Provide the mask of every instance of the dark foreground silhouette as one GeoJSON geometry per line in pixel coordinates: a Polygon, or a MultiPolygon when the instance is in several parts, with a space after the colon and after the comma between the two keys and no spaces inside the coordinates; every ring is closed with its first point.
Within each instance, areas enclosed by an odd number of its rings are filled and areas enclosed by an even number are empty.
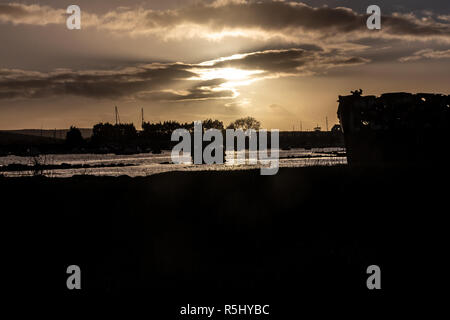
{"type": "MultiPolygon", "coordinates": [[[[174,172],[143,178],[76,177],[69,179],[27,178],[13,179],[0,178],[3,210],[2,218],[8,239],[3,261],[10,270],[6,278],[12,279],[15,288],[24,292],[34,290],[60,298],[82,297],[92,299],[104,295],[125,296],[140,294],[153,297],[146,302],[155,308],[166,303],[177,305],[191,303],[247,303],[272,304],[277,312],[299,307],[295,303],[304,297],[315,297],[352,295],[371,298],[423,293],[423,288],[438,285],[448,270],[445,260],[445,244],[448,240],[447,226],[444,222],[447,209],[447,190],[439,182],[448,183],[448,171],[425,169],[384,170],[380,169],[353,169],[341,167],[281,169],[276,176],[260,176],[259,171],[213,172],[174,172]],[[82,272],[82,290],[77,292],[66,290],[66,268],[73,264],[80,265],[82,272]],[[367,267],[374,264],[380,266],[382,273],[382,290],[377,293],[366,288],[367,267]]],[[[175,307],[166,312],[177,312],[175,307]]]]}
{"type": "Polygon", "coordinates": [[[442,165],[446,165],[450,153],[447,147],[450,136],[450,95],[419,93],[415,94],[400,92],[383,94],[379,97],[373,96],[362,96],[362,90],[353,91],[350,96],[339,96],[338,116],[343,129],[347,153],[348,163],[353,166],[403,166],[407,164],[416,166],[442,165]],[[432,153],[439,153],[438,157],[431,156],[432,153]]]}

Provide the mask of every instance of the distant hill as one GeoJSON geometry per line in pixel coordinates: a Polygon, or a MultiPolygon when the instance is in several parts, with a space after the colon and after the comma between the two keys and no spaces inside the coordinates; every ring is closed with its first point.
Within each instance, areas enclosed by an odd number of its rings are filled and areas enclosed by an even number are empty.
{"type": "MultiPolygon", "coordinates": [[[[44,137],[55,139],[59,139],[64,140],[66,137],[66,133],[70,130],[68,129],[45,130],[37,129],[23,129],[19,130],[12,130],[2,131],[17,134],[27,135],[31,136],[44,137]]],[[[90,128],[80,128],[81,133],[84,139],[90,138],[92,135],[92,129],[90,128]]]]}
{"type": "MultiPolygon", "coordinates": [[[[55,139],[47,137],[36,136],[23,134],[12,132],[4,131],[0,131],[0,146],[23,145],[27,144],[28,145],[48,144],[55,143],[55,139]]],[[[60,141],[62,140],[57,140],[60,141]]]]}

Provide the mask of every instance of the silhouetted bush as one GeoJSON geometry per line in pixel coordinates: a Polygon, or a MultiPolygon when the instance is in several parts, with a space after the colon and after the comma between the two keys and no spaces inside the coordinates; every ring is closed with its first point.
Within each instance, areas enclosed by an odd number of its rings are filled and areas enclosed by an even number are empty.
{"type": "Polygon", "coordinates": [[[82,146],[84,144],[84,140],[82,136],[81,132],[77,127],[73,126],[71,126],[69,130],[66,134],[66,143],[70,148],[82,146]]]}

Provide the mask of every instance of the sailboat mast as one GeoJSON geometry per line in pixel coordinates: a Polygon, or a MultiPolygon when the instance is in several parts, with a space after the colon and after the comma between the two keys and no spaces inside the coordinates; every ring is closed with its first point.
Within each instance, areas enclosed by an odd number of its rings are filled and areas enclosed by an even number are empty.
{"type": "Polygon", "coordinates": [[[117,106],[115,106],[115,119],[116,125],[120,124],[120,118],[117,106]]]}

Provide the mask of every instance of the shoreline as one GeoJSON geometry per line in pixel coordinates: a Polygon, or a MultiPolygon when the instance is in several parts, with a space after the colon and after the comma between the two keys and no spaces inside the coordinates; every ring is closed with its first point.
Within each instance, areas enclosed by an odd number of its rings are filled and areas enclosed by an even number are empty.
{"type": "MultiPolygon", "coordinates": [[[[187,161],[180,164],[172,163],[170,152],[165,152],[159,155],[147,154],[139,154],[127,156],[103,155],[59,155],[46,157],[30,158],[13,157],[0,159],[0,172],[7,176],[44,174],[48,176],[69,176],[82,174],[101,175],[113,175],[146,176],[165,171],[175,171],[232,170],[261,168],[265,164],[254,165],[248,162],[249,153],[245,153],[246,163],[242,165],[230,163],[230,154],[227,153],[226,164],[200,165],[195,165],[187,161]]],[[[305,149],[280,150],[279,167],[297,167],[321,165],[338,165],[345,164],[345,159],[339,149],[329,148],[331,149],[303,150],[305,149]]]]}

